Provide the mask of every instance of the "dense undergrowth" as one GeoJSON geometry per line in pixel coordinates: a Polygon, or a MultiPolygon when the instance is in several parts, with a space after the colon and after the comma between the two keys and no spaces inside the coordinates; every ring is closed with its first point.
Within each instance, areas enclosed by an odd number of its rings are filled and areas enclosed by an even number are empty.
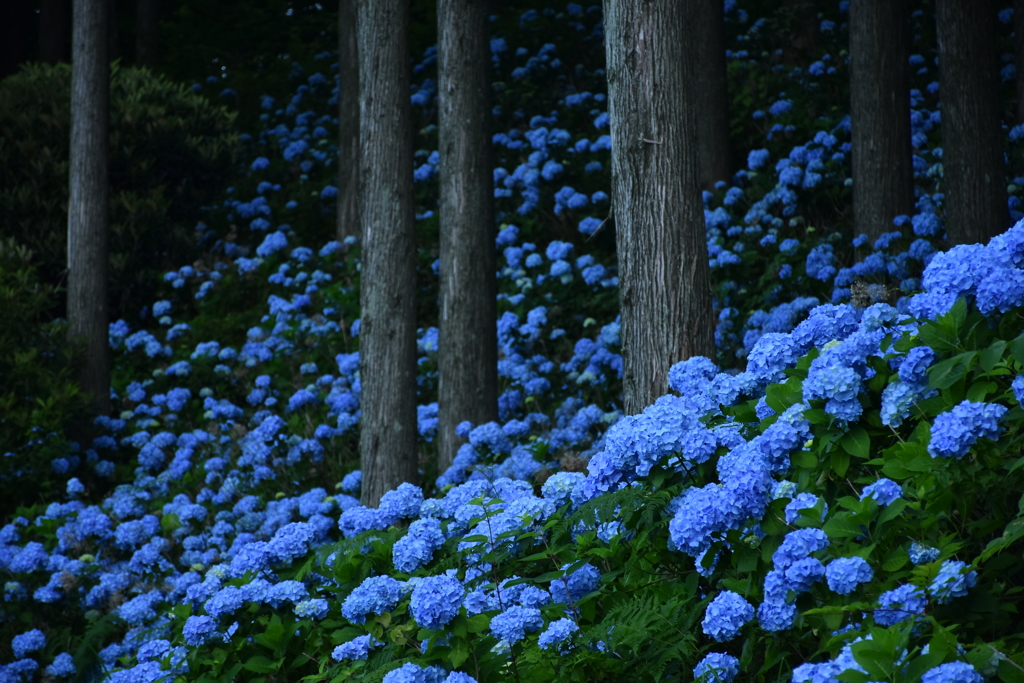
{"type": "MultiPolygon", "coordinates": [[[[717,320],[718,357],[683,362],[670,371],[671,392],[638,416],[621,416],[613,234],[607,228],[609,151],[599,10],[577,6],[496,20],[494,41],[499,270],[500,423],[463,426],[469,441],[446,473],[433,470],[436,421],[436,272],[434,54],[416,65],[418,228],[421,269],[419,411],[421,486],[403,485],[371,510],[358,505],[358,245],[333,242],[334,98],[329,53],[292,69],[293,94],[263,99],[262,130],[244,138],[247,172],[199,226],[204,258],[167,274],[137,326],[112,324],[117,417],[96,420],[102,435],[77,447],[41,433],[64,491],[54,503],[22,507],[0,532],[0,569],[5,573],[0,680],[359,680],[414,681],[575,680],[945,681],[1024,680],[1024,654],[1018,622],[1024,472],[1020,446],[1024,384],[1024,223],[990,243],[943,251],[941,145],[932,49],[925,14],[915,13],[914,137],[918,211],[872,245],[849,234],[848,117],[828,105],[846,90],[844,6],[818,16],[821,39],[815,54],[788,55],[773,48],[785,15],[760,19],[727,2],[737,139],[749,142],[747,169],[705,197],[717,320]]],[[[1009,187],[1016,220],[1022,180],[1009,187]]]]}

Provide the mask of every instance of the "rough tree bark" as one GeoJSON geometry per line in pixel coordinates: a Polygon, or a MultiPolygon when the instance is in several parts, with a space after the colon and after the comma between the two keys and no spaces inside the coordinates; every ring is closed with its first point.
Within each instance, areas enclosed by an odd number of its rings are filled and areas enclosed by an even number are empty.
{"type": "Polygon", "coordinates": [[[944,206],[948,242],[954,244],[983,243],[1006,229],[1009,225],[1003,152],[1003,137],[999,107],[996,16],[994,0],[937,0],[936,17],[939,54],[941,125],[943,138],[944,206]]]}
{"type": "Polygon", "coordinates": [[[873,240],[882,234],[896,230],[892,220],[899,215],[913,215],[914,204],[909,90],[910,84],[909,4],[905,0],[853,0],[849,10],[850,84],[854,226],[854,234],[866,234],[873,240]]]}
{"type": "Polygon", "coordinates": [[[109,185],[108,177],[109,133],[109,94],[110,70],[107,56],[108,6],[106,0],[73,0],[71,123],[68,222],[68,289],[67,310],[70,339],[83,347],[84,354],[77,378],[82,389],[90,394],[92,408],[98,413],[108,413],[111,365],[108,337],[108,294],[107,290],[109,185]]]}
{"type": "Polygon", "coordinates": [[[68,61],[70,44],[69,35],[70,23],[70,5],[68,0],[40,0],[39,58],[41,62],[52,64],[68,61]]]}
{"type": "Polygon", "coordinates": [[[136,9],[136,64],[153,69],[157,66],[159,51],[159,15],[160,7],[159,0],[137,0],[136,9]]]}
{"type": "Polygon", "coordinates": [[[336,237],[341,242],[349,236],[360,238],[359,191],[359,65],[356,0],[339,0],[338,24],[339,34],[339,145],[338,168],[338,191],[336,203],[336,237]]]}
{"type": "Polygon", "coordinates": [[[726,60],[724,6],[722,0],[701,0],[696,7],[698,14],[694,25],[702,28],[693,32],[698,45],[698,108],[701,113],[697,118],[698,132],[700,184],[703,189],[711,191],[717,181],[727,181],[731,176],[730,126],[726,60]]]}
{"type": "Polygon", "coordinates": [[[651,0],[604,0],[604,14],[612,152],[612,198],[616,223],[619,270],[624,402],[625,414],[637,414],[667,391],[667,375],[670,365],[695,355],[714,356],[713,323],[703,209],[698,174],[696,45],[684,37],[696,30],[697,0],[658,2],[651,0]]]}
{"type": "Polygon", "coordinates": [[[360,451],[363,476],[362,503],[374,507],[382,495],[402,483],[417,480],[417,459],[415,265],[410,69],[408,49],[409,11],[408,0],[358,0],[358,22],[360,113],[360,173],[362,229],[360,367],[362,385],[360,451]]]}
{"type": "Polygon", "coordinates": [[[488,66],[490,61],[488,7],[479,0],[440,0],[438,7],[439,138],[440,204],[440,288],[438,428],[438,469],[442,472],[450,466],[463,440],[455,434],[455,427],[465,419],[477,425],[498,419],[497,335],[495,217],[488,66]]]}

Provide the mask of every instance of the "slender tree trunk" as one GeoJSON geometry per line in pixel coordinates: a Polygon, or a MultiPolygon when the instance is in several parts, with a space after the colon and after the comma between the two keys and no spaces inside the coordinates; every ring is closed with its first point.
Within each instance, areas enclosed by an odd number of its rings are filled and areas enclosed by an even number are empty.
{"type": "Polygon", "coordinates": [[[157,64],[159,51],[159,15],[160,7],[159,0],[137,0],[136,9],[136,64],[153,69],[157,64]]]}
{"type": "Polygon", "coordinates": [[[357,26],[357,0],[339,0],[339,90],[338,94],[339,114],[338,193],[336,203],[336,238],[342,241],[349,236],[360,238],[359,192],[359,62],[357,26]]]}
{"type": "Polygon", "coordinates": [[[941,125],[943,139],[944,207],[948,240],[954,244],[983,243],[1009,227],[1002,131],[998,93],[998,65],[996,51],[996,12],[993,0],[937,0],[936,15],[939,54],[941,125]]]}
{"type": "Polygon", "coordinates": [[[705,27],[693,32],[698,45],[699,66],[698,70],[699,86],[697,93],[699,110],[702,114],[697,117],[701,188],[711,191],[717,181],[727,181],[731,176],[730,125],[726,60],[724,7],[722,0],[699,0],[695,9],[699,12],[695,25],[705,27]]]}
{"type": "Polygon", "coordinates": [[[479,0],[440,0],[438,7],[439,63],[440,283],[438,468],[442,472],[450,466],[462,441],[455,433],[456,425],[467,419],[477,425],[498,419],[497,335],[495,217],[488,66],[490,61],[488,7],[479,0]]]}
{"type": "Polygon", "coordinates": [[[92,408],[99,413],[108,413],[111,366],[108,338],[108,220],[109,194],[108,171],[109,139],[109,93],[110,71],[107,55],[108,6],[105,0],[74,0],[72,72],[70,171],[68,218],[68,304],[69,338],[83,346],[84,355],[77,377],[81,388],[92,396],[92,408]]]}
{"type": "Polygon", "coordinates": [[[713,319],[707,261],[705,227],[698,172],[696,44],[684,38],[701,28],[696,23],[698,0],[604,0],[604,13],[612,152],[612,197],[616,224],[619,271],[624,400],[625,414],[637,414],[668,390],[667,375],[670,365],[696,355],[714,356],[713,319]]]}
{"type": "Polygon", "coordinates": [[[365,505],[376,505],[383,494],[403,483],[417,480],[416,341],[415,299],[416,295],[410,73],[408,48],[409,0],[358,0],[358,22],[360,110],[361,205],[362,227],[360,367],[362,384],[360,450],[363,475],[362,500],[365,505]]]}
{"type": "Polygon", "coordinates": [[[69,35],[70,24],[70,5],[68,0],[40,0],[39,58],[41,62],[52,64],[69,61],[70,43],[69,35]]]}
{"type": "Polygon", "coordinates": [[[910,75],[909,5],[905,0],[852,0],[849,17],[850,64],[850,101],[851,117],[854,229],[856,234],[866,234],[873,240],[882,234],[895,230],[893,219],[901,215],[912,215],[914,208],[914,199],[909,95],[910,75]]]}

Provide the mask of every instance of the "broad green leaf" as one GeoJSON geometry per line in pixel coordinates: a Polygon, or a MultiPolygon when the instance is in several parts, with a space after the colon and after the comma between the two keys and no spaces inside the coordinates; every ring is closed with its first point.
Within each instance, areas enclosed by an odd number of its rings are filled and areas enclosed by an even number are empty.
{"type": "Polygon", "coordinates": [[[882,566],[884,571],[889,572],[894,572],[905,566],[909,559],[908,553],[900,546],[898,546],[888,553],[883,562],[882,566]]]}
{"type": "Polygon", "coordinates": [[[991,372],[1002,359],[1007,346],[1007,342],[1003,340],[997,340],[987,348],[980,352],[979,357],[980,367],[987,373],[991,372]]]}
{"type": "Polygon", "coordinates": [[[844,435],[840,441],[840,444],[845,451],[851,455],[863,459],[867,459],[870,455],[870,437],[866,430],[862,427],[856,426],[844,435]]]}
{"type": "Polygon", "coordinates": [[[848,517],[844,516],[836,516],[829,520],[824,524],[823,529],[829,537],[844,537],[853,538],[867,535],[861,524],[856,523],[848,517]]]}

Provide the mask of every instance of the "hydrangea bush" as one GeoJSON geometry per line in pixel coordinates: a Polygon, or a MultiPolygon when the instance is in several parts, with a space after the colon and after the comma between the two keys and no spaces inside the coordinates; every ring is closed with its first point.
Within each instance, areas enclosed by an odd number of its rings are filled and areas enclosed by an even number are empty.
{"type": "MultiPolygon", "coordinates": [[[[694,358],[670,368],[670,392],[637,416],[621,416],[616,270],[606,229],[609,155],[599,8],[573,4],[496,21],[491,49],[498,81],[495,190],[503,225],[499,235],[499,422],[458,428],[467,441],[449,471],[434,472],[437,329],[421,314],[418,391],[423,487],[403,483],[372,509],[359,505],[359,244],[327,241],[332,207],[331,79],[295,66],[289,97],[263,99],[263,130],[249,139],[247,173],[199,230],[207,258],[167,273],[144,326],[111,325],[118,416],[98,419],[99,437],[50,463],[67,482],[61,502],[23,508],[0,532],[0,568],[5,574],[2,637],[11,646],[0,671],[3,680],[82,678],[111,681],[344,679],[460,683],[502,680],[902,681],[1024,681],[1024,659],[1015,605],[1022,583],[1017,556],[1024,533],[1019,438],[1024,392],[1024,275],[1024,222],[986,244],[941,251],[940,167],[919,168],[920,210],[872,245],[820,228],[828,203],[847,200],[846,119],[807,118],[840,83],[846,60],[838,49],[799,69],[750,49],[770,44],[776,27],[727,1],[732,76],[765,81],[772,103],[748,115],[758,139],[745,172],[706,196],[709,252],[716,286],[718,358],[694,358]]],[[[434,52],[427,51],[411,98],[422,121],[417,166],[422,300],[437,297],[432,240],[434,52]]],[[[935,93],[914,94],[916,153],[934,159],[935,93]]],[[[842,43],[846,8],[841,4],[819,17],[823,50],[842,43]]],[[[924,50],[924,15],[915,15],[924,50]]]]}

